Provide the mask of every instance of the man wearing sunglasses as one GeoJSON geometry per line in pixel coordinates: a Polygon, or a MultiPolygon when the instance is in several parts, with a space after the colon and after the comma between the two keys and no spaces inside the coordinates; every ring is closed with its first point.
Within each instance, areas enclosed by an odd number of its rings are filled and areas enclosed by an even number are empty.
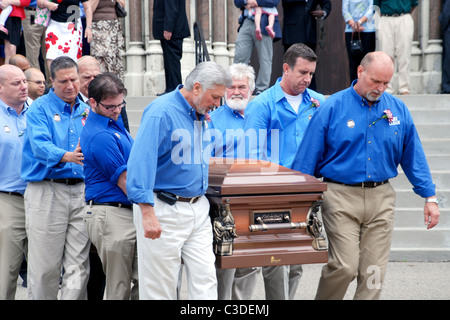
{"type": "Polygon", "coordinates": [[[91,241],[96,248],[103,265],[103,270],[106,276],[106,299],[121,300],[137,299],[137,268],[136,233],[133,221],[132,203],[127,199],[126,185],[127,169],[127,163],[133,142],[132,138],[124,126],[121,115],[121,111],[125,104],[124,98],[127,92],[123,84],[117,76],[111,73],[104,73],[96,76],[90,83],[88,87],[88,92],[91,111],[87,119],[80,138],[80,144],[85,157],[84,164],[86,191],[86,197],[85,224],[91,241]]]}

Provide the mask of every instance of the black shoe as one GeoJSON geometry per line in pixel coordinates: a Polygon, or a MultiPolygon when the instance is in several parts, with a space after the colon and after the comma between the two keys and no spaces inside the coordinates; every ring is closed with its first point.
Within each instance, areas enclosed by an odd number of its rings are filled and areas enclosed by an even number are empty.
{"type": "Polygon", "coordinates": [[[163,93],[156,94],[156,96],[162,96],[166,94],[167,94],[167,92],[163,92],[163,93]]]}

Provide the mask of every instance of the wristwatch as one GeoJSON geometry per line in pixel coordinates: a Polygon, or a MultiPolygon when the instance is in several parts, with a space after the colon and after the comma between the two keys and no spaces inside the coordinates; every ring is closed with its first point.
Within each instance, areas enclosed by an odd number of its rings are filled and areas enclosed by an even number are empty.
{"type": "Polygon", "coordinates": [[[429,198],[425,199],[425,203],[434,203],[439,204],[439,203],[436,197],[432,198],[429,198]]]}

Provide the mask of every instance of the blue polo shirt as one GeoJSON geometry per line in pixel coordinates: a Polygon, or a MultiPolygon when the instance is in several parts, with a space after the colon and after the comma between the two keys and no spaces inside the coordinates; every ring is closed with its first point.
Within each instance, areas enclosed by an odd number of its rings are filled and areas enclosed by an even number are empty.
{"type": "Polygon", "coordinates": [[[245,110],[245,133],[250,134],[249,130],[254,129],[257,139],[249,139],[249,157],[269,161],[290,168],[304,135],[306,129],[314,112],[321,107],[312,107],[311,98],[317,99],[321,106],[325,100],[325,96],[307,88],[303,94],[303,99],[296,113],[287,100],[280,84],[281,79],[280,77],[274,85],[250,101],[245,110]]]}
{"type": "Polygon", "coordinates": [[[123,204],[131,204],[124,192],[118,187],[117,183],[120,175],[127,170],[127,163],[133,142],[133,138],[128,133],[123,124],[121,117],[116,121],[95,113],[96,112],[90,112],[80,138],[80,143],[84,157],[84,168],[86,191],[85,197],[86,201],[93,200],[99,202],[119,202],[123,204]]]}
{"type": "Polygon", "coordinates": [[[27,183],[20,178],[20,164],[22,161],[22,150],[24,138],[24,134],[26,127],[26,116],[28,108],[25,106],[19,115],[14,108],[7,106],[0,98],[0,157],[1,161],[0,174],[0,191],[15,192],[23,194],[26,188],[27,183]]]}
{"type": "Polygon", "coordinates": [[[83,166],[70,162],[64,163],[59,161],[67,151],[74,151],[78,143],[84,121],[82,114],[87,110],[89,110],[89,106],[82,102],[77,97],[72,112],[70,105],[57,96],[52,88],[49,93],[40,97],[33,102],[27,113],[27,126],[25,134],[22,163],[21,176],[26,182],[35,181],[41,181],[46,178],[53,179],[79,178],[84,179],[83,166]]]}
{"type": "Polygon", "coordinates": [[[213,129],[219,130],[221,136],[216,139],[217,145],[214,149],[212,155],[216,157],[244,158],[246,157],[244,126],[244,118],[238,111],[231,109],[226,103],[210,113],[211,121],[208,130],[213,129]]]}
{"type": "Polygon", "coordinates": [[[140,126],[128,161],[127,182],[127,190],[128,198],[134,203],[143,203],[154,204],[153,191],[166,191],[184,197],[192,197],[206,194],[208,184],[209,154],[202,151],[211,143],[203,138],[206,127],[203,115],[198,122],[195,111],[189,104],[180,92],[181,84],[177,89],[154,100],[144,111],[140,126]]]}
{"type": "Polygon", "coordinates": [[[422,197],[435,196],[435,189],[425,155],[411,115],[408,109],[402,101],[388,93],[384,93],[373,105],[369,106],[366,99],[361,97],[354,89],[355,80],[351,87],[335,94],[328,98],[324,105],[319,108],[308,127],[303,141],[294,161],[293,169],[318,177],[324,177],[347,184],[353,184],[372,181],[379,182],[395,177],[398,173],[397,168],[399,164],[414,187],[413,190],[422,197]],[[391,123],[386,119],[376,120],[382,117],[388,108],[392,113],[393,119],[391,123]]]}

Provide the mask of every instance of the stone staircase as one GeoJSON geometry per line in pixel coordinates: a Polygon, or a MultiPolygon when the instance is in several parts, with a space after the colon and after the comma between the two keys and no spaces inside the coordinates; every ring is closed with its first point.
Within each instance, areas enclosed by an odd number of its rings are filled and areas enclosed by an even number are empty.
{"type": "MultiPolygon", "coordinates": [[[[393,239],[390,260],[395,261],[450,261],[450,130],[450,95],[411,95],[399,97],[406,103],[412,114],[424,148],[436,187],[437,196],[440,201],[439,205],[441,214],[439,225],[430,231],[424,225],[423,214],[424,200],[412,191],[412,187],[400,167],[398,177],[390,181],[397,192],[397,198],[393,239]]],[[[138,129],[143,110],[156,97],[127,97],[127,113],[129,118],[131,134],[135,137],[138,129]]]]}

